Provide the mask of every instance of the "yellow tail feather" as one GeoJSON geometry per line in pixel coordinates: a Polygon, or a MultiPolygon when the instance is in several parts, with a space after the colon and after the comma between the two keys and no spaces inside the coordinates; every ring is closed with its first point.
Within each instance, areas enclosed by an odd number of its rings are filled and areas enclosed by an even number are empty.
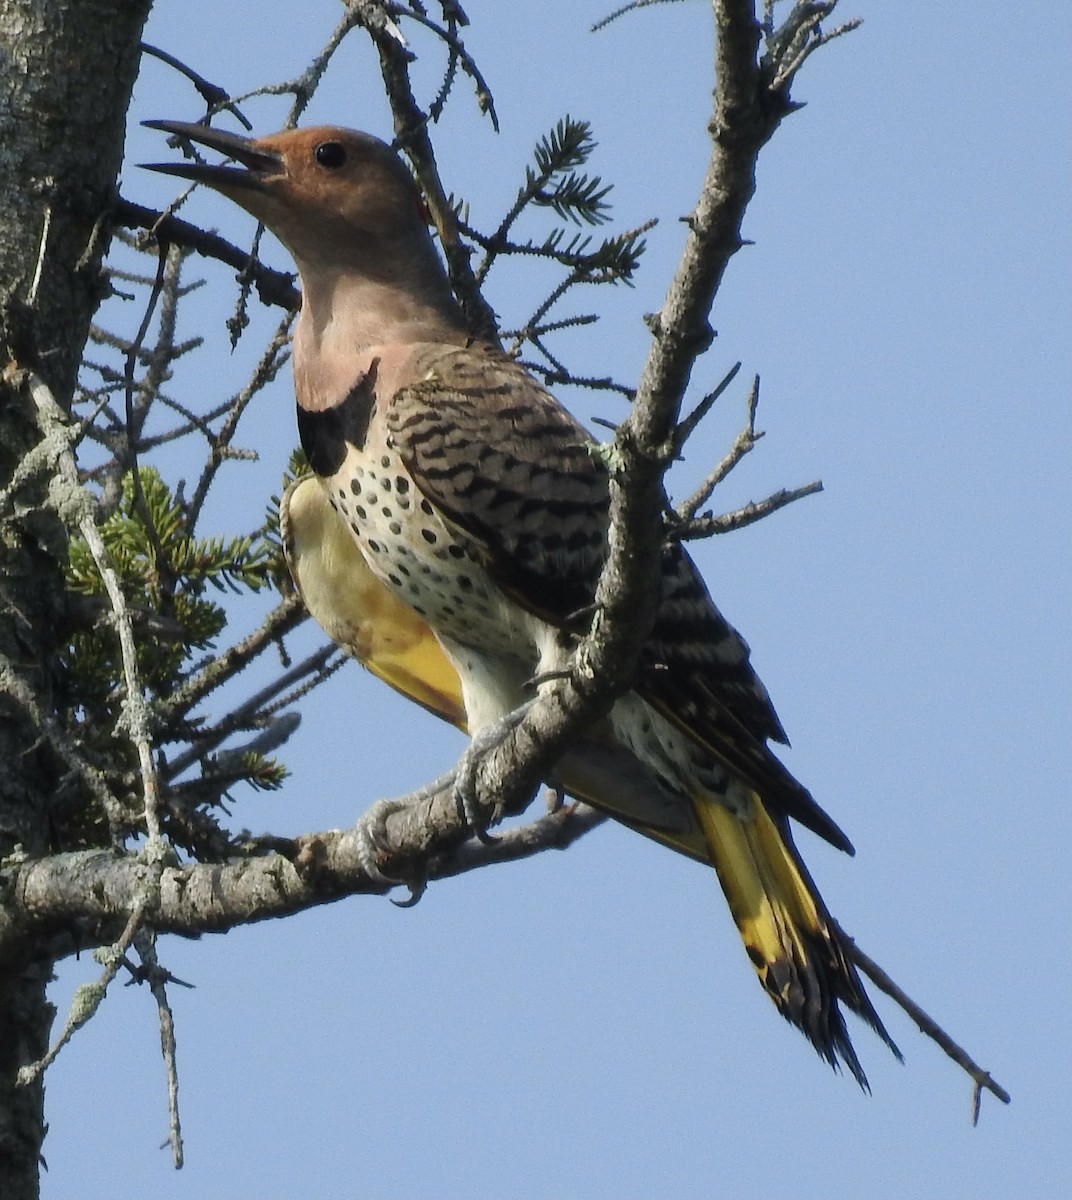
{"type": "Polygon", "coordinates": [[[835,1066],[842,1061],[865,1089],[868,1083],[850,1040],[838,1002],[860,1015],[897,1052],[873,1009],[835,931],[830,926],[824,906],[797,855],[789,835],[772,820],[759,797],[753,794],[752,811],[748,817],[740,817],[711,796],[694,796],[695,809],[707,842],[708,852],[744,944],[762,985],[784,1017],[803,1031],[821,1055],[835,1066]]]}

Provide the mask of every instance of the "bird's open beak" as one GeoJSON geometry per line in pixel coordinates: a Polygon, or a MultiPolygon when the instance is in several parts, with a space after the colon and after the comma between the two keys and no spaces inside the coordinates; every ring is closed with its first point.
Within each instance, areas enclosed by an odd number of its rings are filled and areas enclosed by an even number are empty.
{"type": "Polygon", "coordinates": [[[259,148],[254,140],[199,124],[160,120],[143,121],[145,127],[167,132],[217,151],[236,161],[240,166],[213,165],[193,162],[141,164],[143,168],[203,183],[216,189],[243,188],[261,189],[267,181],[283,173],[282,159],[276,153],[259,148]]]}

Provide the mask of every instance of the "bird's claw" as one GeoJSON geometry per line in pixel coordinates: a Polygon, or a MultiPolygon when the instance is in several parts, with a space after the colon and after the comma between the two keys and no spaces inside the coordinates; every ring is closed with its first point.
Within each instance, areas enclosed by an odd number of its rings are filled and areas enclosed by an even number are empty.
{"type": "Polygon", "coordinates": [[[427,889],[428,883],[427,879],[423,877],[416,881],[401,881],[409,890],[410,894],[408,898],[402,901],[391,898],[391,903],[397,907],[405,909],[415,906],[422,898],[427,889]]]}
{"type": "MultiPolygon", "coordinates": [[[[406,807],[403,803],[395,800],[380,800],[371,805],[358,821],[353,830],[356,841],[356,855],[361,868],[373,881],[389,887],[408,886],[413,892],[414,886],[410,881],[389,875],[380,868],[379,861],[389,851],[385,844],[386,824],[388,817],[406,807]]],[[[411,899],[405,906],[417,902],[411,899]]],[[[423,892],[423,880],[420,887],[423,892]]]]}
{"type": "Polygon", "coordinates": [[[484,844],[493,845],[500,840],[486,831],[499,822],[503,815],[502,805],[496,802],[487,820],[477,798],[477,776],[482,758],[518,726],[534,702],[530,701],[496,721],[484,727],[473,736],[456,769],[453,790],[453,796],[459,814],[475,837],[484,844]]]}

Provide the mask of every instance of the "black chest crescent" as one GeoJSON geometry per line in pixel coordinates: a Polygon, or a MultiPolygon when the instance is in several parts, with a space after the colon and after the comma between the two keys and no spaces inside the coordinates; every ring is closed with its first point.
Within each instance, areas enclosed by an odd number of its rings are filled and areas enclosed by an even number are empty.
{"type": "Polygon", "coordinates": [[[359,450],[363,449],[376,399],[375,388],[378,360],[373,360],[369,369],[351,389],[341,403],[322,411],[309,411],[299,406],[297,410],[297,423],[301,444],[311,468],[319,477],[330,477],[337,472],[345,457],[347,443],[359,450]]]}

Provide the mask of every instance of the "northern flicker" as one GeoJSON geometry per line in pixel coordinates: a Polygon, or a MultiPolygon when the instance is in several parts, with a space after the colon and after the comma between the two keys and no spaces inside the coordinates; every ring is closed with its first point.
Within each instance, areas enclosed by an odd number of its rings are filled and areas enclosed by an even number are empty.
{"type": "MultiPolygon", "coordinates": [[[[310,465],[364,563],[416,629],[429,628],[457,677],[469,733],[488,728],[534,696],[533,680],[562,670],[583,627],[606,551],[609,479],[588,432],[516,362],[470,336],[430,234],[420,193],[409,171],[386,144],[364,133],[322,126],[250,140],[195,124],[148,123],[224,153],[237,165],[159,164],[153,168],[212,186],[263,222],[292,253],[302,282],[302,309],[293,341],[298,428],[310,465]]],[[[767,746],[787,740],[765,689],[750,666],[748,646],[719,613],[685,550],[675,543],[663,552],[662,599],[633,690],[617,701],[607,721],[613,743],[640,759],[678,811],[680,832],[660,839],[713,865],[758,978],[778,1008],[834,1067],[843,1062],[863,1087],[868,1085],[845,1025],[841,1005],[861,1017],[898,1054],[866,994],[847,949],[792,841],[791,818],[851,854],[849,840],[767,746]]],[[[378,673],[456,723],[457,695],[428,677],[435,655],[413,657],[402,674],[388,662],[378,673]]],[[[324,590],[321,601],[340,623],[353,622],[324,590]]],[[[613,796],[584,797],[623,817],[613,796]]]]}

